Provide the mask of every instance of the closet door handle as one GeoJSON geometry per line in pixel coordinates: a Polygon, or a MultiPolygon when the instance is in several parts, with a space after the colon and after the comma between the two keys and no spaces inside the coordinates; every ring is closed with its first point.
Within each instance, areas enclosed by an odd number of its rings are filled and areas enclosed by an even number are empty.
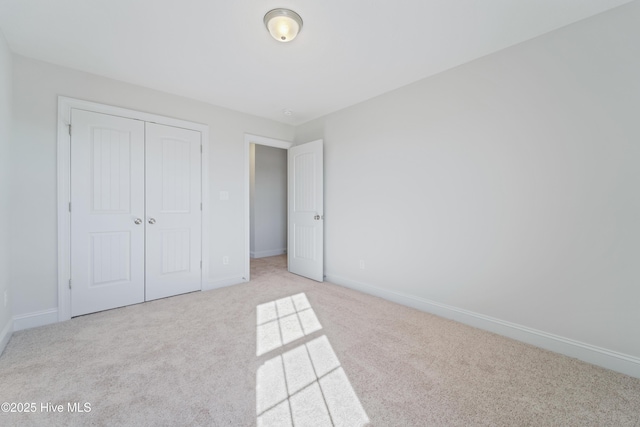
{"type": "Polygon", "coordinates": [[[138,218],[137,217],[134,221],[135,224],[138,225],[142,223],[142,219],[138,218]]]}
{"type": "Polygon", "coordinates": [[[148,221],[148,223],[152,225],[156,223],[156,220],[154,218],[150,218],[148,221]]]}

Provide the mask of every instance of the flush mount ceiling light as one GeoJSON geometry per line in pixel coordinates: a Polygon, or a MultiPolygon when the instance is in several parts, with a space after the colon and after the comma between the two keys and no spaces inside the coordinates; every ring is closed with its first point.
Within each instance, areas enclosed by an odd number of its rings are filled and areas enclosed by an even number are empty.
{"type": "Polygon", "coordinates": [[[264,24],[275,40],[282,42],[288,42],[294,39],[302,28],[303,22],[301,17],[295,12],[288,9],[279,8],[268,11],[264,17],[264,24]]]}

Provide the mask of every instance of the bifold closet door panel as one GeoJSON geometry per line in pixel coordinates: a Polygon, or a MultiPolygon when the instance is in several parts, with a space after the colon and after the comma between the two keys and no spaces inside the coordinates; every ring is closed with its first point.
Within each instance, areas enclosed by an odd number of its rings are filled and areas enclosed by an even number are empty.
{"type": "Polygon", "coordinates": [[[146,123],[146,301],[194,291],[201,289],[201,146],[201,132],[152,123],[146,123]]]}
{"type": "Polygon", "coordinates": [[[76,316],[142,302],[145,296],[144,241],[145,190],[144,185],[145,135],[144,122],[75,109],[71,113],[71,315],[76,316]]]}

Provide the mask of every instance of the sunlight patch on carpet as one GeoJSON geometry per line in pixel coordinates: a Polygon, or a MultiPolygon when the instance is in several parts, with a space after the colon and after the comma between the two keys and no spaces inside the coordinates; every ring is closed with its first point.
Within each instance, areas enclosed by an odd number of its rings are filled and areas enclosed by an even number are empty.
{"type": "Polygon", "coordinates": [[[257,356],[260,356],[312,333],[323,329],[305,294],[301,293],[292,296],[265,303],[257,306],[257,356]]]}
{"type": "MultiPolygon", "coordinates": [[[[323,335],[265,361],[259,368],[256,375],[256,409],[258,426],[283,426],[302,425],[325,426],[362,426],[369,423],[369,419],[343,368],[326,335],[323,335]]],[[[322,328],[304,293],[291,296],[257,306],[257,355],[259,356],[303,337],[322,328]]]]}

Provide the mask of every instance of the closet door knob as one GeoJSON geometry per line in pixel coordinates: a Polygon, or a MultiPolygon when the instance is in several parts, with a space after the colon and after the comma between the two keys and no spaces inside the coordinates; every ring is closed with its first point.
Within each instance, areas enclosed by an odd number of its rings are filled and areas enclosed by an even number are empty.
{"type": "Polygon", "coordinates": [[[148,223],[152,225],[156,223],[156,220],[154,218],[150,218],[148,221],[148,223]]]}
{"type": "Polygon", "coordinates": [[[135,224],[138,225],[142,223],[142,219],[138,218],[137,217],[134,221],[135,224]]]}

